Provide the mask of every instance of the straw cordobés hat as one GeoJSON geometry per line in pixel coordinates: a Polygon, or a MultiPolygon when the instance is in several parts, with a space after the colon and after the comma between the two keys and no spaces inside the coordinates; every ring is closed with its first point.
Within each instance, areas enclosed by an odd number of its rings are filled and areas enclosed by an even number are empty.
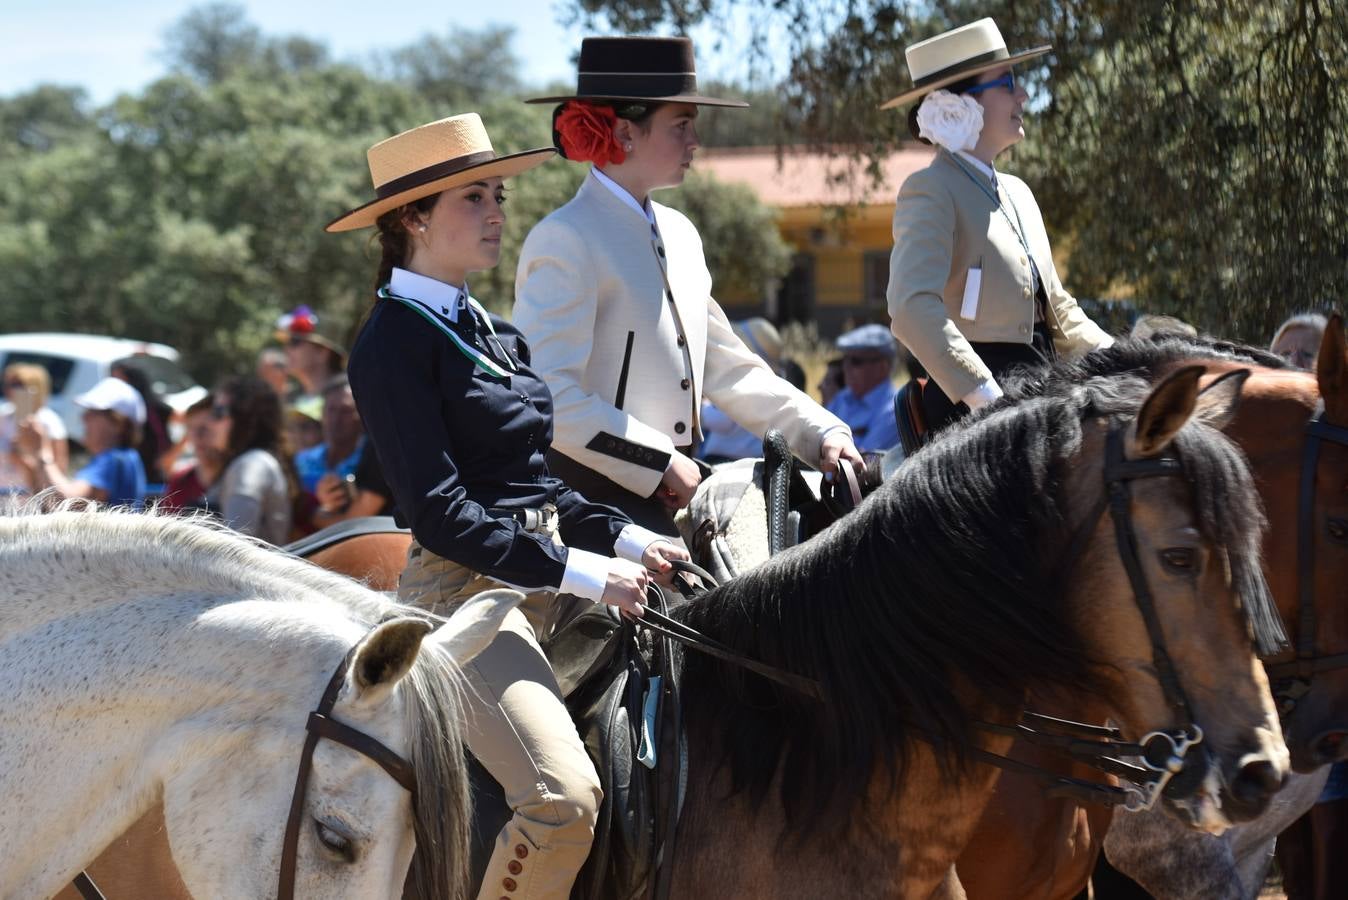
{"type": "Polygon", "coordinates": [[[904,53],[913,83],[913,88],[881,105],[885,109],[907,105],[933,91],[989,70],[1038,57],[1051,51],[1051,46],[1046,45],[1010,54],[998,28],[992,18],[985,18],[909,46],[904,53]]]}
{"type": "Polygon", "coordinates": [[[384,213],[421,198],[492,176],[508,177],[519,174],[544,162],[556,152],[551,148],[539,148],[502,156],[496,154],[479,116],[475,113],[467,113],[423,125],[381,141],[370,148],[367,156],[376,198],[344,214],[326,226],[328,232],[340,232],[374,225],[384,213]]]}

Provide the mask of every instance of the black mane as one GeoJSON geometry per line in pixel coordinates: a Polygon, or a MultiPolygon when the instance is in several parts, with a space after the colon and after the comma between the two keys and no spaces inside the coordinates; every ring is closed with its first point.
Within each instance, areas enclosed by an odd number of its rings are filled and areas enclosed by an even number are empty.
{"type": "Polygon", "coordinates": [[[1150,379],[1163,367],[1184,360],[1208,360],[1260,366],[1272,369],[1292,368],[1286,360],[1260,348],[1206,337],[1193,337],[1171,333],[1160,333],[1151,338],[1119,340],[1109,348],[1094,351],[1070,362],[1060,361],[1047,366],[1020,368],[1000,382],[1009,402],[1043,393],[1046,383],[1078,384],[1089,378],[1130,374],[1150,379]]]}
{"type": "MultiPolygon", "coordinates": [[[[858,510],[806,544],[794,548],[676,611],[686,623],[754,658],[819,680],[828,699],[821,704],[697,653],[687,654],[684,702],[693,732],[729,765],[734,790],[747,790],[754,804],[764,800],[778,775],[781,801],[792,825],[802,833],[853,821],[875,774],[902,775],[908,739],[926,736],[942,741],[947,765],[960,764],[972,736],[971,715],[955,693],[952,674],[981,691],[977,702],[1019,711],[1028,690],[1049,684],[1093,688],[1092,661],[1071,626],[1061,574],[1070,531],[1086,511],[1069,509],[1064,484],[1088,417],[1134,414],[1147,389],[1138,379],[1098,379],[1071,390],[1026,400],[957,428],[910,460],[858,510]]],[[[1261,518],[1240,452],[1209,427],[1193,422],[1176,441],[1206,521],[1225,505],[1223,539],[1248,608],[1272,608],[1258,563],[1261,518]]]]}

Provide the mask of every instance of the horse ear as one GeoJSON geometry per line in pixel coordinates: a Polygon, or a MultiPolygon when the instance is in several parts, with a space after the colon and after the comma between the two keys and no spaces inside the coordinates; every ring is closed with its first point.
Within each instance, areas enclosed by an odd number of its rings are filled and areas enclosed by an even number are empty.
{"type": "Polygon", "coordinates": [[[495,589],[480,593],[465,601],[433,635],[431,640],[435,646],[446,651],[459,666],[466,665],[494,640],[506,616],[525,599],[525,594],[509,589],[495,589]]]}
{"type": "Polygon", "coordinates": [[[1235,417],[1244,383],[1252,373],[1250,369],[1237,369],[1220,376],[1200,391],[1197,403],[1197,416],[1199,420],[1218,430],[1224,430],[1235,417]]]}
{"type": "Polygon", "coordinates": [[[1342,317],[1335,312],[1330,318],[1323,335],[1317,359],[1316,371],[1320,394],[1324,402],[1328,419],[1339,424],[1348,424],[1348,349],[1346,345],[1342,317]]]}
{"type": "Polygon", "coordinates": [[[1153,388],[1141,407],[1130,432],[1125,454],[1130,458],[1142,458],[1157,455],[1168,445],[1178,431],[1189,421],[1195,410],[1199,393],[1199,381],[1205,370],[1201,365],[1184,367],[1172,373],[1153,388]]]}
{"type": "Polygon", "coordinates": [[[347,677],[352,688],[351,702],[361,705],[375,705],[383,701],[411,667],[419,651],[424,638],[434,627],[424,619],[408,617],[390,620],[378,626],[359,643],[347,677]]]}

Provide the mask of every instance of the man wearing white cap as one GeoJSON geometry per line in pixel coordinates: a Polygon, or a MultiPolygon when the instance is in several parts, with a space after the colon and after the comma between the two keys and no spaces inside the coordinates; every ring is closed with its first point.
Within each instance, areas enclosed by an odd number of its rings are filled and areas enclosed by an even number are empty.
{"type": "Polygon", "coordinates": [[[31,421],[19,427],[15,442],[17,460],[34,492],[50,489],[61,498],[84,498],[115,506],[140,506],[146,496],[146,477],[136,446],[146,417],[144,401],[135,389],[120,379],[107,376],[73,401],[83,409],[84,443],[93,458],[71,478],[57,465],[50,438],[39,424],[31,421]]]}
{"type": "Polygon", "coordinates": [[[836,346],[842,355],[844,389],[838,392],[826,407],[851,428],[857,446],[865,450],[885,451],[900,444],[894,412],[894,397],[897,391],[892,379],[897,354],[895,342],[888,329],[877,323],[854,328],[837,339],[836,346]]]}

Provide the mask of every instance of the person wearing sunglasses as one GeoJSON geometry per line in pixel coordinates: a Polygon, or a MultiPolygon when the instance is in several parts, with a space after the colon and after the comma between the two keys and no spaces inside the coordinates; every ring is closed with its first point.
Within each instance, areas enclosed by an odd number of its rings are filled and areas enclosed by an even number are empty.
{"type": "Polygon", "coordinates": [[[1048,45],[1010,54],[994,21],[985,18],[907,47],[906,58],[914,86],[884,104],[883,108],[909,107],[908,128],[915,139],[939,148],[930,165],[907,178],[899,193],[893,224],[894,244],[887,295],[892,331],[926,369],[932,379],[921,392],[927,429],[934,430],[1002,396],[998,380],[1013,367],[1075,356],[1113,344],[1113,339],[1090,319],[1060,282],[1035,196],[1024,182],[995,168],[996,159],[1024,138],[1025,89],[1017,83],[1013,66],[1051,52],[1048,45]]]}
{"type": "Polygon", "coordinates": [[[216,388],[210,413],[216,432],[210,443],[224,448],[222,474],[207,490],[207,505],[225,524],[240,532],[280,546],[290,540],[294,506],[299,496],[298,483],[285,442],[281,401],[268,384],[254,375],[227,378],[216,388]]]}

